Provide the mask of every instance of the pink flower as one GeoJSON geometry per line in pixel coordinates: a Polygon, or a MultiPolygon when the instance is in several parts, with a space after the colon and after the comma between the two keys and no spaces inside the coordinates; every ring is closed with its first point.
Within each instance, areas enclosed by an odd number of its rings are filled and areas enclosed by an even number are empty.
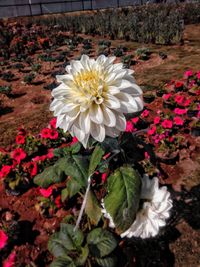
{"type": "Polygon", "coordinates": [[[156,131],[156,126],[152,126],[148,131],[147,134],[149,135],[153,135],[156,131]]]}
{"type": "Polygon", "coordinates": [[[148,117],[149,113],[149,111],[148,110],[144,110],[141,115],[142,118],[148,117]]]}
{"type": "Polygon", "coordinates": [[[30,162],[29,165],[29,170],[31,177],[34,177],[37,173],[38,172],[37,163],[33,161],[34,162],[30,162]]]}
{"type": "Polygon", "coordinates": [[[132,118],[131,121],[135,124],[139,121],[139,117],[134,117],[136,118],[132,118]]]}
{"type": "Polygon", "coordinates": [[[192,70],[187,70],[186,72],[185,70],[184,77],[187,78],[188,78],[192,76],[193,74],[192,70]]]}
{"type": "Polygon", "coordinates": [[[78,142],[78,139],[74,136],[71,143],[69,144],[72,145],[78,142]]]}
{"type": "Polygon", "coordinates": [[[16,136],[16,143],[19,144],[24,144],[25,142],[25,137],[23,135],[20,135],[16,136]]]}
{"type": "Polygon", "coordinates": [[[17,160],[15,161],[19,164],[21,161],[22,160],[26,158],[26,154],[24,150],[22,148],[19,148],[15,149],[15,150],[11,152],[11,158],[15,160],[17,160]]]}
{"type": "Polygon", "coordinates": [[[0,228],[0,249],[4,248],[7,242],[8,238],[7,234],[2,230],[0,228]]]}
{"type": "Polygon", "coordinates": [[[50,125],[51,127],[55,129],[56,128],[57,118],[53,118],[52,120],[51,118],[50,125]]]}
{"type": "Polygon", "coordinates": [[[170,93],[166,94],[165,93],[162,97],[165,101],[169,100],[169,98],[173,95],[170,93]]]}
{"type": "Polygon", "coordinates": [[[156,125],[160,123],[160,117],[155,117],[154,120],[154,124],[156,125]]]}
{"type": "Polygon", "coordinates": [[[3,267],[14,267],[15,262],[16,254],[15,252],[12,252],[9,256],[3,263],[3,267]]]}
{"type": "Polygon", "coordinates": [[[101,179],[102,183],[105,183],[107,179],[108,174],[107,173],[103,173],[101,176],[101,179]]]}
{"type": "Polygon", "coordinates": [[[199,70],[196,74],[197,79],[200,79],[200,72],[199,70]]]}
{"type": "Polygon", "coordinates": [[[49,128],[46,128],[42,129],[41,133],[41,137],[45,139],[48,138],[49,138],[50,132],[51,130],[49,128]]]}
{"type": "Polygon", "coordinates": [[[176,116],[178,117],[174,117],[174,121],[176,125],[182,126],[184,124],[184,120],[180,117],[176,116]]]}
{"type": "Polygon", "coordinates": [[[175,102],[179,104],[182,104],[184,100],[184,96],[178,95],[176,95],[175,98],[175,102]]]}
{"type": "Polygon", "coordinates": [[[50,197],[52,193],[53,189],[52,190],[52,186],[48,187],[47,189],[41,188],[40,187],[39,191],[43,197],[44,196],[46,198],[50,197]]]}
{"type": "Polygon", "coordinates": [[[162,127],[166,129],[166,128],[170,128],[171,129],[173,125],[173,122],[170,120],[166,119],[161,123],[162,127]]]}
{"type": "Polygon", "coordinates": [[[52,159],[54,156],[54,152],[53,154],[54,149],[49,149],[47,155],[46,155],[48,159],[52,159]]]}
{"type": "Polygon", "coordinates": [[[7,176],[10,172],[12,168],[12,166],[7,165],[3,165],[5,166],[2,166],[2,168],[0,172],[0,178],[3,178],[7,176]]]}
{"type": "Polygon", "coordinates": [[[111,155],[110,151],[109,153],[105,154],[103,157],[104,161],[105,160],[111,155]]]}
{"type": "Polygon", "coordinates": [[[177,115],[182,115],[187,113],[187,109],[185,109],[175,108],[174,111],[177,115]]]}
{"type": "Polygon", "coordinates": [[[186,107],[190,105],[191,101],[190,99],[186,99],[183,104],[184,107],[186,107]]]}
{"type": "Polygon", "coordinates": [[[125,132],[133,132],[134,128],[134,127],[131,121],[127,121],[126,123],[126,127],[125,132]]]}
{"type": "Polygon", "coordinates": [[[55,140],[58,139],[59,134],[57,133],[59,132],[54,129],[50,129],[49,133],[49,137],[51,140],[55,140]]]}
{"type": "Polygon", "coordinates": [[[145,159],[150,159],[150,154],[149,156],[148,152],[145,151],[144,155],[145,157],[145,159]]]}

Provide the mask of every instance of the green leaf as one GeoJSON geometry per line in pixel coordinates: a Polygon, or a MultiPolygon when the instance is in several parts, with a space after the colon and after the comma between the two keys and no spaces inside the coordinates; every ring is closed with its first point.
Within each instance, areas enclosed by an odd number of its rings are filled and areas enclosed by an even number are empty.
{"type": "Polygon", "coordinates": [[[60,257],[59,257],[52,262],[49,267],[76,267],[76,266],[73,261],[70,257],[65,255],[66,256],[60,257]]]}
{"type": "Polygon", "coordinates": [[[86,244],[86,246],[81,248],[81,253],[77,259],[75,261],[76,266],[83,266],[85,263],[87,259],[89,252],[88,246],[86,244]]]}
{"type": "Polygon", "coordinates": [[[98,258],[104,257],[108,255],[116,248],[117,244],[117,242],[115,238],[112,233],[104,229],[100,228],[96,228],[89,233],[87,237],[87,241],[91,255],[98,258]]]}
{"type": "Polygon", "coordinates": [[[96,167],[97,167],[101,160],[103,155],[104,155],[104,151],[100,146],[96,146],[92,154],[90,161],[89,167],[88,176],[92,175],[95,171],[96,167]]]}
{"type": "Polygon", "coordinates": [[[119,232],[123,232],[129,228],[132,224],[135,218],[136,212],[137,212],[140,198],[141,180],[139,175],[132,167],[126,166],[128,167],[121,167],[115,171],[112,175],[108,177],[108,188],[107,186],[108,193],[104,200],[106,210],[111,216],[114,222],[116,227],[119,232]]]}
{"type": "Polygon", "coordinates": [[[87,200],[85,208],[85,211],[88,216],[93,224],[97,225],[101,217],[102,213],[101,214],[101,209],[95,196],[91,190],[90,190],[88,194],[87,200]]]}
{"type": "Polygon", "coordinates": [[[80,183],[76,182],[78,181],[73,178],[71,178],[67,183],[67,188],[69,195],[70,199],[72,197],[79,192],[82,187],[80,183]]]}
{"type": "Polygon", "coordinates": [[[87,169],[88,171],[88,158],[81,155],[70,155],[66,158],[67,160],[65,168],[65,173],[70,176],[76,179],[76,180],[80,185],[85,187],[87,186],[88,174],[87,169]]]}
{"type": "Polygon", "coordinates": [[[51,184],[56,183],[62,182],[65,178],[66,176],[64,170],[65,170],[66,160],[65,158],[61,158],[52,166],[47,167],[43,172],[39,174],[34,177],[34,183],[44,188],[46,188],[50,186],[51,184]]]}
{"type": "Polygon", "coordinates": [[[56,257],[62,257],[68,254],[69,251],[80,249],[84,237],[82,232],[78,229],[75,232],[74,229],[74,225],[67,224],[61,223],[60,227],[61,227],[59,232],[54,233],[50,238],[48,244],[48,248],[51,253],[56,257]]]}
{"type": "Polygon", "coordinates": [[[100,266],[105,267],[115,267],[117,263],[117,261],[115,257],[106,257],[104,258],[95,258],[96,263],[100,266]]]}
{"type": "Polygon", "coordinates": [[[69,194],[68,190],[69,189],[65,188],[61,191],[61,199],[63,203],[67,198],[68,198],[69,194]]]}

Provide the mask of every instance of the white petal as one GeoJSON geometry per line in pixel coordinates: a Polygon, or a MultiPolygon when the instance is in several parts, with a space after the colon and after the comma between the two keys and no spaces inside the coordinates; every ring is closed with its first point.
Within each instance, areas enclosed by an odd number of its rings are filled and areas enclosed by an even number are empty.
{"type": "Polygon", "coordinates": [[[114,113],[108,108],[103,104],[102,104],[103,120],[104,125],[108,126],[109,127],[114,127],[116,124],[116,118],[114,113]]]}
{"type": "Polygon", "coordinates": [[[101,108],[100,105],[96,104],[92,104],[90,107],[89,113],[90,117],[90,119],[94,122],[98,124],[101,124],[103,121],[103,113],[101,108]]]}
{"type": "Polygon", "coordinates": [[[105,127],[102,125],[97,124],[93,123],[91,123],[91,134],[94,139],[100,142],[104,142],[103,141],[105,138],[105,127]]]}
{"type": "Polygon", "coordinates": [[[104,104],[108,107],[112,109],[116,109],[120,108],[120,101],[114,96],[110,94],[107,94],[107,98],[104,102],[104,104]]]}
{"type": "Polygon", "coordinates": [[[84,132],[84,133],[88,134],[90,131],[90,126],[91,122],[90,121],[89,112],[87,111],[83,112],[81,112],[79,118],[79,122],[80,130],[81,128],[84,132]]]}

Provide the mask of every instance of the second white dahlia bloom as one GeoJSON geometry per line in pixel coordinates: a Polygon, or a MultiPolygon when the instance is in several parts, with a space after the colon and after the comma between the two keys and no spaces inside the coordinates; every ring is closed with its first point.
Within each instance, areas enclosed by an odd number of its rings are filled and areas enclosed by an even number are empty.
{"type": "Polygon", "coordinates": [[[169,218],[170,214],[169,212],[172,207],[172,201],[170,197],[170,194],[165,186],[159,188],[158,178],[154,177],[151,181],[148,176],[149,175],[144,175],[142,182],[141,199],[143,203],[142,207],[136,215],[136,219],[128,230],[121,234],[121,238],[126,237],[130,238],[134,236],[135,237],[147,238],[156,236],[158,234],[160,227],[166,226],[166,220],[169,218]]]}
{"type": "Polygon", "coordinates": [[[124,69],[122,63],[114,64],[115,57],[106,57],[102,55],[95,60],[83,55],[80,60],[72,60],[69,66],[66,67],[67,74],[63,75],[57,76],[57,81],[61,83],[59,86],[52,91],[52,95],[54,98],[50,106],[50,110],[54,112],[54,114],[57,118],[57,126],[69,132],[74,136],[86,147],[90,135],[97,141],[102,142],[106,135],[113,137],[118,136],[120,132],[125,130],[126,126],[126,121],[124,113],[132,113],[137,112],[143,109],[142,91],[135,81],[132,70],[124,69]]]}

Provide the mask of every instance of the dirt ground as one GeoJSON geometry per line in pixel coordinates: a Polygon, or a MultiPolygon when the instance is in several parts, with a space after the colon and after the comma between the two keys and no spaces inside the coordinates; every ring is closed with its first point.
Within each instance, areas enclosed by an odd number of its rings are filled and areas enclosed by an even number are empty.
{"type": "MultiPolygon", "coordinates": [[[[170,178],[169,184],[172,184],[173,192],[174,207],[172,216],[170,220],[169,227],[152,243],[144,242],[139,245],[141,250],[138,254],[141,264],[132,266],[181,267],[196,267],[200,266],[200,156],[200,138],[196,138],[196,142],[197,152],[194,159],[187,157],[175,165],[167,167],[170,178]]],[[[5,147],[13,144],[15,139],[17,128],[23,125],[27,130],[37,134],[41,129],[47,125],[52,115],[49,110],[49,106],[51,99],[50,90],[44,90],[43,86],[55,81],[55,78],[51,76],[51,72],[60,69],[54,63],[49,65],[46,62],[41,69],[50,73],[37,78],[44,83],[36,85],[28,85],[23,82],[23,73],[16,72],[15,74],[18,79],[12,82],[13,92],[13,96],[9,98],[3,94],[0,98],[3,102],[4,106],[9,107],[0,114],[0,147],[5,147]]],[[[47,266],[52,259],[47,250],[47,241],[50,235],[55,231],[64,215],[64,211],[58,211],[56,215],[52,218],[46,218],[40,215],[36,212],[35,205],[38,194],[37,189],[32,189],[18,197],[6,195],[2,185],[0,186],[0,213],[1,217],[5,217],[8,211],[19,220],[21,229],[24,229],[24,236],[20,240],[21,243],[14,247],[18,254],[18,260],[19,266],[47,266]],[[35,233],[29,237],[29,232],[35,233]],[[45,262],[41,260],[45,258],[45,262]]],[[[144,45],[132,42],[116,41],[112,41],[112,46],[123,45],[129,48],[129,54],[139,47],[149,47],[152,52],[151,58],[145,62],[140,62],[133,66],[137,82],[142,86],[149,85],[158,86],[174,78],[181,78],[186,69],[200,70],[200,25],[190,25],[186,27],[184,35],[184,45],[168,46],[144,45]],[[161,51],[167,54],[167,58],[163,60],[158,56],[161,51]]],[[[91,37],[96,45],[100,37],[91,37]]],[[[5,81],[0,80],[0,85],[5,84],[5,81]]]]}

